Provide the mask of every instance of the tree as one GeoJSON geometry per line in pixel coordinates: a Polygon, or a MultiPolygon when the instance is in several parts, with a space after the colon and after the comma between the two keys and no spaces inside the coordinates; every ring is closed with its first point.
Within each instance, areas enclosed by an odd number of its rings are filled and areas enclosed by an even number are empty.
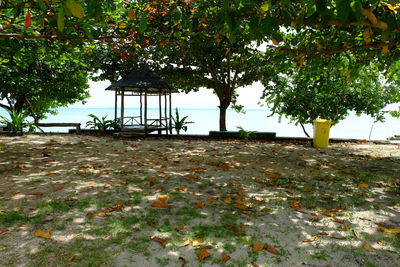
{"type": "Polygon", "coordinates": [[[305,131],[304,124],[312,123],[317,118],[332,120],[333,125],[346,118],[350,111],[355,111],[357,115],[364,113],[373,117],[377,120],[384,120],[382,110],[386,105],[400,101],[400,93],[396,85],[392,82],[385,81],[385,77],[379,71],[376,64],[371,63],[360,66],[358,70],[350,72],[352,63],[351,56],[336,55],[326,59],[316,59],[303,66],[293,66],[285,72],[281,71],[275,75],[271,75],[271,69],[268,70],[270,75],[262,81],[265,87],[263,97],[271,108],[272,114],[277,114],[288,117],[297,124],[301,125],[305,134],[309,137],[308,133],[305,131]]]}
{"type": "MultiPolygon", "coordinates": [[[[60,38],[80,40],[100,40],[107,47],[117,50],[122,59],[129,57],[138,58],[136,62],[156,65],[185,90],[195,90],[202,86],[213,88],[220,100],[220,130],[226,130],[224,119],[226,108],[235,98],[235,89],[258,79],[257,67],[266,63],[260,56],[259,52],[250,48],[268,41],[267,47],[290,57],[300,65],[314,63],[312,59],[317,57],[328,58],[333,55],[349,51],[363,62],[362,58],[378,59],[387,65],[381,66],[386,69],[400,58],[398,46],[400,42],[400,6],[397,0],[378,1],[374,0],[303,0],[299,1],[253,0],[228,0],[208,1],[204,0],[152,1],[143,0],[131,1],[63,0],[54,2],[42,0],[35,1],[21,0],[16,3],[7,0],[0,3],[0,37],[39,38],[49,39],[60,38]],[[125,52],[117,47],[129,47],[125,52]]],[[[96,47],[101,43],[92,42],[96,47]]],[[[102,70],[110,67],[103,65],[102,70]]],[[[275,60],[268,64],[277,64],[275,60]]]]}
{"type": "Polygon", "coordinates": [[[174,86],[186,92],[196,90],[201,87],[212,89],[220,101],[219,129],[226,132],[226,110],[232,103],[234,108],[241,108],[236,103],[236,88],[249,85],[260,78],[257,67],[263,62],[262,55],[258,50],[253,48],[252,38],[249,34],[249,28],[239,24],[228,24],[225,30],[218,27],[227,19],[234,16],[248,7],[234,4],[224,5],[207,1],[197,1],[179,5],[174,3],[169,6],[161,5],[160,2],[151,3],[146,2],[137,9],[137,13],[149,18],[144,26],[139,23],[135,33],[141,35],[133,38],[131,42],[121,42],[105,45],[93,52],[93,56],[98,63],[97,67],[102,73],[98,79],[107,79],[112,80],[119,76],[115,73],[123,75],[140,65],[146,64],[159,73],[174,86]],[[241,38],[237,38],[228,28],[232,29],[241,34],[241,38]],[[113,57],[111,50],[117,55],[113,57]],[[162,14],[171,14],[166,17],[162,14]]]}
{"type": "Polygon", "coordinates": [[[51,42],[46,42],[42,40],[1,39],[0,42],[2,49],[0,52],[0,74],[2,78],[0,82],[0,107],[4,108],[10,111],[23,112],[28,112],[34,119],[37,122],[41,119],[54,108],[74,103],[78,101],[82,101],[89,96],[87,91],[88,85],[88,79],[87,68],[81,61],[80,50],[63,43],[51,42]]]}

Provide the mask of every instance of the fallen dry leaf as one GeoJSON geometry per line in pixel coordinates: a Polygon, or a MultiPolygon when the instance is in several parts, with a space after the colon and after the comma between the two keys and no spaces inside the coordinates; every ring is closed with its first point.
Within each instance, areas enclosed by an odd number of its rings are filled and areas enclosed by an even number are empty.
{"type": "Polygon", "coordinates": [[[242,210],[249,210],[249,207],[245,205],[241,204],[235,204],[234,207],[235,208],[242,210]]]}
{"type": "Polygon", "coordinates": [[[194,240],[193,240],[191,245],[194,247],[200,246],[204,243],[204,239],[202,238],[198,238],[194,240]]]}
{"type": "Polygon", "coordinates": [[[158,198],[161,202],[166,202],[168,200],[168,196],[166,195],[159,195],[158,198]]]}
{"type": "Polygon", "coordinates": [[[382,241],[377,241],[376,243],[381,246],[384,246],[386,244],[382,241]]]}
{"type": "Polygon", "coordinates": [[[17,190],[13,192],[13,194],[17,194],[21,193],[21,190],[17,190]]]}
{"type": "Polygon", "coordinates": [[[184,247],[190,245],[191,241],[190,240],[186,240],[182,243],[177,245],[179,247],[184,247]]]}
{"type": "Polygon", "coordinates": [[[175,191],[180,192],[185,192],[189,189],[185,187],[186,188],[179,188],[175,191]]]}
{"type": "Polygon", "coordinates": [[[294,208],[299,207],[300,207],[300,201],[296,200],[291,200],[289,203],[290,207],[294,208]]]}
{"type": "Polygon", "coordinates": [[[217,197],[208,197],[207,200],[208,203],[211,203],[217,199],[219,198],[217,197]]]}
{"type": "Polygon", "coordinates": [[[221,263],[224,264],[230,259],[232,258],[228,255],[224,253],[221,255],[221,263]]]}
{"type": "Polygon", "coordinates": [[[308,220],[311,222],[317,222],[321,220],[323,218],[319,217],[313,217],[308,220]]]}
{"type": "Polygon", "coordinates": [[[3,234],[8,232],[9,230],[5,228],[1,229],[0,230],[0,234],[3,234]]]}
{"type": "Polygon", "coordinates": [[[76,256],[72,256],[67,260],[70,262],[75,262],[76,260],[76,256]]]}
{"type": "Polygon", "coordinates": [[[200,262],[203,262],[205,258],[209,257],[210,256],[212,255],[205,249],[207,248],[201,248],[199,252],[197,254],[198,257],[200,262]]]}
{"type": "Polygon", "coordinates": [[[253,267],[260,267],[256,262],[252,261],[251,263],[253,267]]]}
{"type": "Polygon", "coordinates": [[[221,198],[222,201],[228,204],[232,203],[232,199],[229,197],[225,198],[221,198]]]}
{"type": "Polygon", "coordinates": [[[325,236],[330,235],[326,232],[319,232],[318,235],[325,236]]]}
{"type": "Polygon", "coordinates": [[[180,226],[173,228],[177,231],[181,231],[185,229],[187,227],[185,226],[180,226]]]}
{"type": "Polygon", "coordinates": [[[149,187],[150,187],[154,186],[156,182],[156,178],[152,177],[153,178],[149,178],[149,187]]]}
{"type": "Polygon", "coordinates": [[[361,188],[362,188],[366,189],[369,188],[369,185],[365,183],[359,183],[359,185],[357,185],[361,188]]]}
{"type": "Polygon", "coordinates": [[[71,198],[73,197],[69,198],[65,198],[65,201],[77,201],[77,198],[71,198]]]}
{"type": "Polygon", "coordinates": [[[332,212],[342,212],[347,210],[347,206],[342,206],[338,208],[334,208],[328,209],[332,212]]]}
{"type": "Polygon", "coordinates": [[[392,234],[400,234],[400,228],[386,228],[382,226],[378,226],[378,231],[379,231],[392,234]]]}
{"type": "Polygon", "coordinates": [[[51,237],[51,231],[47,229],[43,230],[39,229],[36,229],[34,232],[34,236],[37,237],[42,237],[48,239],[52,238],[51,237]]]}
{"type": "Polygon", "coordinates": [[[156,236],[151,236],[151,239],[158,242],[165,248],[167,243],[167,240],[160,238],[156,236]]]}
{"type": "Polygon", "coordinates": [[[54,188],[54,191],[58,191],[62,190],[62,187],[60,186],[58,186],[54,188]]]}
{"type": "Polygon", "coordinates": [[[261,242],[258,241],[252,244],[252,252],[257,252],[263,249],[264,248],[264,244],[261,242]]]}
{"type": "Polygon", "coordinates": [[[25,169],[26,167],[26,165],[24,164],[19,164],[18,167],[20,169],[25,169]]]}
{"type": "Polygon", "coordinates": [[[93,217],[94,216],[93,212],[89,212],[85,215],[88,217],[93,217]]]}
{"type": "Polygon", "coordinates": [[[96,215],[99,217],[107,217],[108,215],[107,214],[103,212],[100,212],[96,215]]]}
{"type": "Polygon", "coordinates": [[[344,223],[344,220],[341,220],[334,217],[333,218],[332,216],[331,221],[338,223],[342,223],[340,224],[344,223]]]}
{"type": "Polygon", "coordinates": [[[235,236],[247,236],[247,235],[244,231],[240,231],[234,230],[232,231],[235,236]]]}
{"type": "Polygon", "coordinates": [[[280,173],[278,171],[270,169],[265,169],[261,172],[267,173],[276,174],[280,173]]]}
{"type": "Polygon", "coordinates": [[[313,242],[318,240],[318,237],[316,236],[312,236],[311,238],[301,241],[304,242],[313,242]]]}
{"type": "Polygon", "coordinates": [[[350,229],[350,227],[347,223],[345,224],[340,228],[344,231],[346,231],[350,229]]]}
{"type": "Polygon", "coordinates": [[[199,209],[204,208],[205,204],[204,202],[198,202],[198,204],[197,202],[193,208],[195,209],[199,209]]]}
{"type": "Polygon", "coordinates": [[[170,207],[171,205],[167,203],[160,201],[155,201],[151,203],[151,206],[154,207],[170,207]]]}
{"type": "Polygon", "coordinates": [[[185,175],[185,179],[187,180],[196,179],[198,178],[198,176],[193,174],[187,174],[189,175],[185,175]]]}
{"type": "Polygon", "coordinates": [[[393,206],[393,209],[397,209],[400,210],[400,205],[395,205],[397,206],[393,206]]]}
{"type": "Polygon", "coordinates": [[[275,255],[278,255],[279,253],[280,252],[273,247],[268,245],[266,249],[267,251],[275,255]]]}
{"type": "Polygon", "coordinates": [[[250,205],[249,204],[248,202],[240,199],[237,199],[235,202],[238,204],[246,206],[250,205]]]}
{"type": "Polygon", "coordinates": [[[352,232],[355,237],[359,239],[361,239],[362,236],[361,236],[359,232],[353,229],[352,232]]]}
{"type": "Polygon", "coordinates": [[[373,250],[372,246],[368,243],[364,241],[362,245],[363,249],[367,251],[372,251],[373,250]]]}
{"type": "Polygon", "coordinates": [[[44,193],[40,192],[36,192],[34,193],[28,194],[31,195],[38,197],[43,197],[44,195],[44,193]]]}

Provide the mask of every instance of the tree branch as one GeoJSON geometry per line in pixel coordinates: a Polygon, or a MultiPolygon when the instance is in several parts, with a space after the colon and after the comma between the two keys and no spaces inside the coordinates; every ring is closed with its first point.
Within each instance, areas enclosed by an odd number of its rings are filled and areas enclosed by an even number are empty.
{"type": "Polygon", "coordinates": [[[285,47],[279,47],[272,45],[267,45],[267,47],[275,49],[278,51],[291,52],[295,53],[308,54],[326,54],[326,55],[344,52],[347,51],[353,51],[361,49],[376,48],[382,48],[386,46],[396,45],[398,43],[395,41],[390,41],[392,42],[382,43],[373,43],[369,44],[350,47],[345,47],[337,49],[327,50],[329,49],[313,49],[313,50],[289,48],[285,47]]]}
{"type": "Polygon", "coordinates": [[[10,38],[31,39],[46,39],[50,40],[55,39],[76,40],[98,40],[119,39],[127,39],[130,37],[112,36],[102,36],[90,38],[86,36],[72,36],[52,35],[40,35],[42,34],[34,35],[29,35],[10,33],[0,33],[0,38],[10,38]]]}

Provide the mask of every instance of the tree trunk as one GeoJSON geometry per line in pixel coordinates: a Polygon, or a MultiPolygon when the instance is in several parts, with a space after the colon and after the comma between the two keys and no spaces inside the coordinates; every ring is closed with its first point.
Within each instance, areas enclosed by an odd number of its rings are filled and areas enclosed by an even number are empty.
{"type": "Polygon", "coordinates": [[[222,131],[227,131],[226,122],[226,113],[227,109],[229,106],[231,102],[230,98],[227,98],[220,100],[219,111],[220,109],[219,126],[219,130],[222,131]]]}
{"type": "Polygon", "coordinates": [[[219,118],[219,130],[222,131],[227,131],[226,124],[226,113],[227,107],[225,107],[219,106],[220,113],[219,118]]]}
{"type": "Polygon", "coordinates": [[[303,131],[308,138],[310,138],[310,136],[306,130],[303,124],[301,123],[300,122],[301,128],[302,126],[303,131]]]}

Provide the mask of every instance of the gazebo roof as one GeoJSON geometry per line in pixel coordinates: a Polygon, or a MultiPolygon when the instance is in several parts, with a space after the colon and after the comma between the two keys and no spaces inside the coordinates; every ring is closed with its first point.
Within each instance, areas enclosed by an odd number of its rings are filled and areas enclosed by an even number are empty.
{"type": "Polygon", "coordinates": [[[128,74],[127,76],[112,84],[104,90],[111,90],[115,91],[124,89],[125,91],[140,92],[144,92],[146,91],[150,93],[156,93],[160,91],[167,91],[176,92],[178,91],[165,81],[157,74],[147,68],[142,68],[128,74]]]}

